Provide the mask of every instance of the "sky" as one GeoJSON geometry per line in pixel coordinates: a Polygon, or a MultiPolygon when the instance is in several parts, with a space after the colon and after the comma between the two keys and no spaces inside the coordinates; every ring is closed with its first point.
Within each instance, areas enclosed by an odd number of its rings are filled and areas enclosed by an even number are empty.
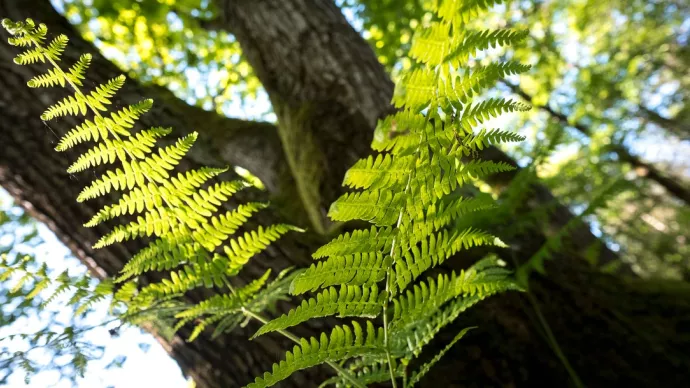
{"type": "MultiPolygon", "coordinates": [[[[178,367],[152,335],[134,327],[127,327],[120,331],[120,337],[112,338],[107,330],[117,324],[95,329],[85,335],[85,339],[95,344],[105,346],[105,351],[102,358],[89,364],[85,376],[77,381],[77,387],[94,388],[147,388],[157,386],[169,388],[187,388],[189,384],[178,367]],[[126,359],[120,368],[106,368],[112,361],[126,354],[126,359]]],[[[44,241],[26,252],[34,254],[39,263],[47,262],[50,269],[59,273],[69,268],[71,275],[86,274],[86,267],[73,257],[69,251],[45,225],[38,223],[37,227],[40,239],[44,241]]],[[[35,332],[45,326],[47,317],[43,314],[19,320],[12,325],[0,328],[0,340],[10,334],[35,332]]],[[[69,381],[61,380],[58,373],[49,371],[40,373],[33,377],[29,386],[40,388],[68,388],[72,386],[69,381]]],[[[95,306],[95,312],[86,316],[83,325],[97,325],[110,319],[107,310],[109,303],[105,302],[95,306]]],[[[6,191],[0,188],[0,210],[22,211],[11,204],[11,199],[6,191]]],[[[23,372],[19,371],[10,378],[8,388],[26,388],[23,372]]],[[[59,300],[48,306],[48,311],[59,311],[63,308],[59,300]]],[[[22,341],[16,341],[9,347],[18,350],[23,349],[27,344],[22,341]]],[[[57,321],[68,322],[70,317],[65,314],[58,314],[57,321]]],[[[0,232],[0,246],[4,236],[0,232]]]]}

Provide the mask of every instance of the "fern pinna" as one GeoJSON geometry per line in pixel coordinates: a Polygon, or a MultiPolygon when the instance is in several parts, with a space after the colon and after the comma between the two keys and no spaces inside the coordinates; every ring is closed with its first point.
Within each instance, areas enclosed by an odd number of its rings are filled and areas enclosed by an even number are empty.
{"type": "Polygon", "coordinates": [[[140,316],[143,310],[172,299],[200,286],[229,288],[232,293],[215,297],[193,306],[179,306],[173,309],[179,327],[194,320],[198,325],[191,335],[192,339],[211,323],[222,329],[232,328],[245,317],[244,311],[258,312],[281,296],[292,275],[283,272],[274,282],[269,282],[269,273],[240,289],[233,289],[228,279],[237,274],[250,258],[286,233],[297,228],[283,224],[272,225],[241,233],[240,229],[251,216],[266,207],[267,203],[244,203],[228,211],[222,206],[233,194],[250,186],[246,181],[212,182],[228,168],[203,167],[175,174],[175,169],[197,139],[197,132],[192,133],[165,147],[156,147],[158,140],[170,133],[172,129],[155,127],[133,132],[138,119],[152,107],[153,100],[146,99],[118,110],[111,109],[112,98],[125,82],[125,76],[121,75],[86,92],[83,82],[92,57],[86,53],[66,71],[59,63],[69,39],[63,34],[47,43],[47,27],[28,19],[24,22],[15,22],[5,19],[1,24],[14,36],[9,39],[9,44],[27,48],[14,59],[20,65],[47,63],[50,68],[46,73],[35,77],[28,82],[29,87],[70,87],[73,93],[47,109],[41,117],[45,121],[68,115],[85,116],[84,121],[64,134],[56,147],[56,151],[65,151],[91,141],[91,148],[84,151],[68,169],[71,174],[100,166],[107,167],[105,172],[83,189],[77,200],[86,201],[118,191],[123,193],[119,200],[101,209],[84,225],[91,227],[119,218],[126,218],[125,222],[101,238],[93,247],[99,248],[139,237],[148,239],[148,245],[133,256],[124,267],[115,282],[125,282],[114,296],[126,304],[128,311],[125,317],[140,316]],[[131,280],[146,272],[169,270],[168,277],[140,288],[131,280]]]}
{"type": "MultiPolygon", "coordinates": [[[[487,200],[461,197],[458,188],[483,176],[512,169],[510,165],[477,159],[478,151],[495,143],[524,140],[520,135],[497,129],[482,129],[482,123],[502,113],[525,110],[529,107],[514,101],[494,98],[475,103],[472,98],[505,76],[526,71],[529,67],[513,62],[478,64],[477,53],[488,48],[513,44],[525,38],[526,31],[505,30],[473,31],[466,28],[466,20],[500,0],[484,1],[445,0],[435,3],[436,18],[416,33],[409,53],[416,65],[400,77],[393,100],[398,112],[379,122],[372,145],[377,155],[360,160],[345,174],[344,185],[357,190],[344,195],[331,205],[329,216],[336,221],[364,220],[374,224],[371,228],[343,234],[321,248],[312,256],[319,261],[293,279],[290,289],[292,294],[317,293],[290,312],[267,323],[255,335],[282,330],[314,318],[328,316],[358,318],[316,338],[303,338],[281,362],[248,386],[254,388],[270,386],[298,370],[327,362],[343,362],[350,376],[337,376],[325,383],[341,386],[372,384],[389,380],[395,388],[400,381],[405,387],[414,385],[443,354],[439,354],[416,372],[408,374],[407,367],[438,332],[466,309],[493,294],[518,287],[496,257],[487,257],[466,270],[423,278],[425,271],[438,266],[461,250],[480,245],[504,246],[498,238],[475,228],[457,228],[454,222],[467,213],[492,207],[487,200]]],[[[459,333],[453,343],[466,333],[467,329],[459,333]]]]}

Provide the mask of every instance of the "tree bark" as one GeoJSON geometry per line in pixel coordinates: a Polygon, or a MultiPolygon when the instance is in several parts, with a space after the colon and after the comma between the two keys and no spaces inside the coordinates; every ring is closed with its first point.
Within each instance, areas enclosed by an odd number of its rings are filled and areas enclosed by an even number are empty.
{"type": "Polygon", "coordinates": [[[329,206],[341,193],[341,180],[346,170],[359,158],[368,153],[373,128],[378,120],[391,111],[390,101],[394,86],[370,47],[351,27],[333,1],[296,0],[286,1],[277,0],[259,1],[250,0],[230,1],[218,1],[226,27],[241,45],[244,54],[267,91],[278,119],[279,133],[302,200],[317,232],[326,233],[334,227],[326,217],[329,206]]]}
{"type": "MultiPolygon", "coordinates": [[[[120,95],[121,103],[132,103],[144,97],[155,97],[157,109],[145,116],[144,125],[172,125],[182,135],[201,123],[199,142],[189,164],[223,165],[229,162],[249,168],[268,184],[270,197],[295,198],[291,188],[298,187],[305,207],[313,205],[309,218],[327,232],[329,227],[314,215],[323,215],[328,204],[340,191],[341,174],[356,158],[366,155],[375,119],[390,110],[391,82],[363,40],[350,28],[332,2],[313,0],[265,1],[224,1],[220,2],[230,30],[235,33],[275,105],[281,127],[279,136],[271,125],[244,123],[219,117],[181,103],[164,91],[128,83],[120,95]],[[303,140],[320,153],[303,156],[295,146],[303,140]],[[322,162],[318,172],[300,170],[301,163],[322,162]],[[286,181],[286,165],[298,177],[295,182],[286,181]]],[[[640,387],[653,380],[672,385],[689,377],[687,361],[677,350],[687,338],[674,335],[688,328],[687,292],[640,292],[642,285],[630,286],[621,280],[582,268],[578,246],[550,264],[549,278],[536,277],[530,287],[565,354],[588,386],[603,386],[617,381],[640,387]],[[674,362],[662,360],[661,354],[674,356],[674,362]],[[630,316],[639,322],[630,326],[630,316]]],[[[131,243],[93,252],[90,247],[105,230],[80,227],[98,207],[99,202],[77,205],[74,200],[87,179],[63,173],[71,157],[54,153],[55,133],[60,134],[76,123],[65,120],[45,125],[38,118],[46,106],[64,94],[58,91],[28,89],[24,84],[36,72],[10,63],[15,50],[0,44],[0,145],[0,183],[26,208],[43,221],[99,276],[115,275],[137,246],[131,243]]],[[[426,386],[447,380],[449,386],[467,385],[488,386],[564,386],[569,378],[542,337],[524,295],[513,293],[493,298],[481,304],[443,333],[453,333],[463,326],[477,325],[481,328],[463,340],[424,382],[426,386]]],[[[199,388],[239,387],[277,362],[290,345],[277,336],[264,336],[254,342],[247,339],[254,325],[213,340],[207,334],[188,344],[178,337],[168,345],[168,350],[199,388]]],[[[51,32],[68,34],[72,44],[65,57],[74,60],[85,50],[95,55],[89,80],[99,83],[120,73],[87,43],[46,2],[1,1],[0,14],[16,20],[30,17],[48,24],[51,32]]],[[[321,238],[315,233],[287,237],[256,259],[241,274],[247,280],[269,267],[303,266],[321,238]]],[[[330,371],[318,368],[296,376],[281,386],[313,387],[330,371]]],[[[536,230],[511,254],[524,261],[544,242],[543,232],[536,230]]],[[[280,214],[264,213],[255,220],[263,224],[281,220],[280,214]]],[[[317,326],[301,326],[301,335],[313,332],[317,326]]],[[[251,192],[238,199],[261,198],[261,193],[251,192]]],[[[189,295],[191,302],[205,297],[205,292],[189,295]]],[[[586,227],[581,230],[585,238],[595,240],[586,227]]],[[[436,349],[443,345],[443,337],[436,341],[436,349]]],[[[456,263],[467,265],[468,257],[456,263]]]]}

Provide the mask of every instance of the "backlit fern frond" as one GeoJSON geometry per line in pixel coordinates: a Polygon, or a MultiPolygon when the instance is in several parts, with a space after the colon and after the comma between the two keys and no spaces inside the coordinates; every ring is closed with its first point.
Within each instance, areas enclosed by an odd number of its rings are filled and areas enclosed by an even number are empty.
{"type": "Polygon", "coordinates": [[[366,334],[358,322],[352,321],[352,327],[347,325],[337,326],[328,334],[322,333],[319,339],[312,337],[308,339],[301,339],[291,352],[287,352],[285,360],[273,365],[272,371],[266,373],[247,386],[249,388],[260,388],[270,386],[288,377],[294,372],[327,362],[335,362],[355,357],[359,357],[385,354],[384,335],[381,327],[377,330],[370,321],[366,321],[366,334]]]}
{"type": "Polygon", "coordinates": [[[345,256],[360,253],[364,253],[381,251],[385,247],[389,247],[394,237],[393,231],[390,227],[384,228],[372,226],[371,229],[357,230],[345,233],[339,236],[320,248],[312,255],[314,259],[318,259],[329,256],[345,256]]]}
{"type": "Polygon", "coordinates": [[[369,287],[356,286],[342,284],[340,288],[330,287],[319,293],[315,297],[304,301],[296,308],[263,326],[254,336],[258,336],[273,331],[282,330],[299,324],[313,318],[334,315],[341,317],[359,317],[374,318],[380,314],[385,293],[380,293],[376,284],[369,287]]]}
{"type": "Polygon", "coordinates": [[[335,256],[323,261],[313,264],[293,282],[291,289],[291,293],[298,294],[335,285],[347,284],[354,285],[371,285],[384,279],[386,274],[387,268],[390,264],[390,258],[385,258],[382,253],[373,252],[371,253],[356,254],[344,256],[335,256]]]}
{"type": "MultiPolygon", "coordinates": [[[[499,98],[490,98],[478,103],[472,100],[504,77],[525,72],[530,67],[514,62],[480,64],[469,60],[483,50],[518,43],[528,32],[511,30],[468,31],[464,26],[465,19],[499,0],[439,1],[435,5],[438,15],[416,32],[409,55],[417,63],[401,74],[393,98],[397,112],[379,121],[371,147],[380,153],[360,160],[346,174],[343,184],[355,190],[341,196],[329,209],[329,216],[336,221],[360,220],[372,223],[374,227],[343,234],[321,248],[313,256],[321,260],[293,279],[290,293],[318,292],[316,296],[281,317],[267,323],[256,335],[282,330],[310,319],[331,315],[383,317],[377,324],[383,334],[379,352],[362,359],[361,365],[383,365],[395,387],[397,379],[407,377],[404,368],[400,377],[397,365],[408,365],[440,329],[454,321],[461,312],[485,298],[500,292],[519,289],[502,261],[492,258],[482,260],[460,273],[442,273],[426,280],[419,280],[427,271],[447,261],[459,252],[478,246],[501,248],[506,246],[498,237],[472,226],[462,228],[459,219],[465,214],[494,207],[488,197],[467,198],[464,194],[478,191],[464,186],[486,176],[515,169],[507,163],[478,159],[478,151],[499,143],[521,141],[523,137],[508,131],[477,128],[480,124],[503,113],[529,109],[525,104],[499,98]],[[366,289],[381,291],[375,298],[372,291],[365,297],[366,289]]],[[[288,353],[285,360],[263,379],[256,379],[257,387],[273,384],[295,371],[318,363],[338,361],[343,357],[302,358],[288,353]]],[[[339,370],[332,382],[361,387],[370,382],[381,382],[381,367],[359,375],[354,368],[354,374],[339,370]]],[[[415,383],[438,359],[434,359],[411,380],[415,383]]],[[[323,348],[323,341],[314,341],[307,351],[314,355],[314,348],[323,348]]],[[[349,348],[359,356],[358,348],[346,343],[340,354],[347,354],[349,348]]]]}
{"type": "MultiPolygon", "coordinates": [[[[240,271],[247,262],[285,234],[298,229],[289,225],[281,224],[248,228],[247,223],[256,213],[267,207],[266,203],[242,203],[227,210],[225,205],[235,193],[252,185],[245,181],[211,182],[227,169],[202,167],[191,171],[174,173],[197,139],[197,133],[193,132],[165,146],[159,146],[159,141],[172,132],[170,128],[135,129],[138,119],[152,107],[153,101],[149,99],[114,110],[114,96],[125,84],[126,78],[123,74],[88,90],[81,88],[92,59],[88,54],[81,55],[71,67],[63,68],[60,60],[68,42],[67,37],[61,34],[51,41],[47,40],[47,26],[32,21],[14,22],[4,19],[1,24],[14,36],[8,42],[25,50],[14,59],[18,64],[49,63],[47,73],[32,78],[28,83],[29,87],[69,86],[73,93],[45,110],[41,117],[45,121],[67,116],[82,117],[82,122],[63,135],[56,147],[56,151],[65,151],[86,142],[92,143],[68,169],[71,174],[98,167],[103,172],[83,189],[76,200],[80,202],[115,193],[120,196],[115,202],[102,208],[85,225],[91,227],[123,217],[125,222],[113,228],[93,245],[95,249],[141,237],[146,238],[150,243],[130,259],[115,282],[125,284],[115,293],[112,281],[103,282],[92,292],[81,286],[72,298],[83,302],[78,312],[86,311],[107,293],[126,300],[127,312],[124,316],[139,323],[150,306],[172,300],[198,287],[228,288],[231,293],[204,302],[194,310],[188,310],[177,317],[185,325],[193,315],[208,315],[210,310],[217,311],[204,321],[230,326],[227,322],[237,320],[236,314],[228,308],[228,300],[235,301],[243,317],[246,312],[260,312],[285,294],[292,277],[283,273],[276,282],[268,282],[269,271],[260,279],[238,290],[233,289],[229,279],[240,271]],[[130,280],[149,271],[167,271],[168,275],[139,289],[130,280]],[[216,312],[224,310],[227,316],[216,312]]],[[[193,338],[205,328],[200,326],[193,332],[193,338]]],[[[57,290],[64,293],[69,287],[60,285],[57,290]]]]}

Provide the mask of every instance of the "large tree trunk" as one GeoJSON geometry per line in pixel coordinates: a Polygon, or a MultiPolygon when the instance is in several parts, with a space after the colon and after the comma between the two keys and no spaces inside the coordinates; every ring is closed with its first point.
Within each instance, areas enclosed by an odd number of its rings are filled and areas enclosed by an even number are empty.
{"type": "MultiPolygon", "coordinates": [[[[391,83],[373,54],[330,1],[312,0],[256,1],[221,0],[229,31],[234,32],[271,97],[280,121],[280,134],[269,124],[246,123],[223,118],[185,105],[163,90],[141,87],[130,81],[119,97],[126,104],[148,96],[156,99],[157,108],[145,117],[145,125],[171,125],[180,134],[199,129],[201,137],[189,164],[221,165],[232,163],[249,168],[267,183],[272,198],[295,198],[298,192],[311,221],[325,231],[329,228],[322,217],[330,201],[338,195],[343,172],[357,158],[366,154],[374,122],[390,109],[391,83]],[[302,163],[320,163],[318,171],[304,170],[302,163]],[[311,142],[305,150],[294,149],[297,141],[311,142]],[[298,177],[291,182],[286,166],[298,177]]],[[[678,350],[685,338],[674,336],[688,327],[690,309],[686,290],[651,290],[588,270],[581,265],[582,245],[575,245],[573,250],[551,262],[548,278],[535,278],[530,288],[568,359],[588,386],[609,386],[613,383],[671,386],[689,378],[687,360],[678,350]]],[[[74,200],[87,178],[69,176],[64,171],[71,157],[54,153],[55,133],[61,134],[75,122],[64,120],[46,125],[37,119],[47,104],[62,96],[62,92],[28,89],[24,83],[36,72],[12,64],[14,50],[0,44],[0,182],[26,208],[46,223],[99,276],[114,275],[137,247],[133,244],[94,251],[90,247],[104,231],[80,226],[97,209],[98,203],[77,205],[74,200]]],[[[513,293],[494,298],[478,306],[445,333],[452,333],[462,326],[477,325],[481,328],[461,342],[424,384],[444,381],[451,385],[564,386],[569,377],[542,336],[540,325],[533,323],[533,310],[525,296],[513,293]]],[[[167,348],[199,388],[240,386],[278,361],[289,345],[278,336],[263,336],[259,341],[247,341],[252,326],[213,340],[205,335],[190,344],[177,337],[167,348]]],[[[118,74],[118,70],[81,39],[48,3],[7,0],[0,1],[0,16],[18,19],[30,17],[48,24],[52,33],[66,33],[73,44],[65,57],[75,60],[84,50],[95,54],[90,79],[98,83],[118,74]]],[[[287,237],[252,262],[243,273],[244,278],[255,276],[267,267],[282,268],[289,265],[304,265],[320,238],[316,233],[287,237]]],[[[525,260],[544,242],[543,232],[536,230],[513,253],[518,260],[525,260]]],[[[282,386],[314,387],[329,370],[317,369],[296,377],[282,386]]],[[[584,226],[573,242],[587,245],[596,240],[584,226]]],[[[264,223],[280,220],[280,214],[264,213],[256,221],[264,223]]],[[[571,216],[564,207],[552,224],[561,225],[571,216]]],[[[262,194],[253,192],[240,199],[258,198],[262,194]]],[[[189,296],[192,301],[205,297],[201,292],[189,296]]],[[[312,332],[316,328],[305,326],[300,334],[312,332]]],[[[505,175],[495,183],[504,183],[512,177],[505,175]]],[[[608,259],[615,259],[614,253],[604,249],[608,259]]]]}

